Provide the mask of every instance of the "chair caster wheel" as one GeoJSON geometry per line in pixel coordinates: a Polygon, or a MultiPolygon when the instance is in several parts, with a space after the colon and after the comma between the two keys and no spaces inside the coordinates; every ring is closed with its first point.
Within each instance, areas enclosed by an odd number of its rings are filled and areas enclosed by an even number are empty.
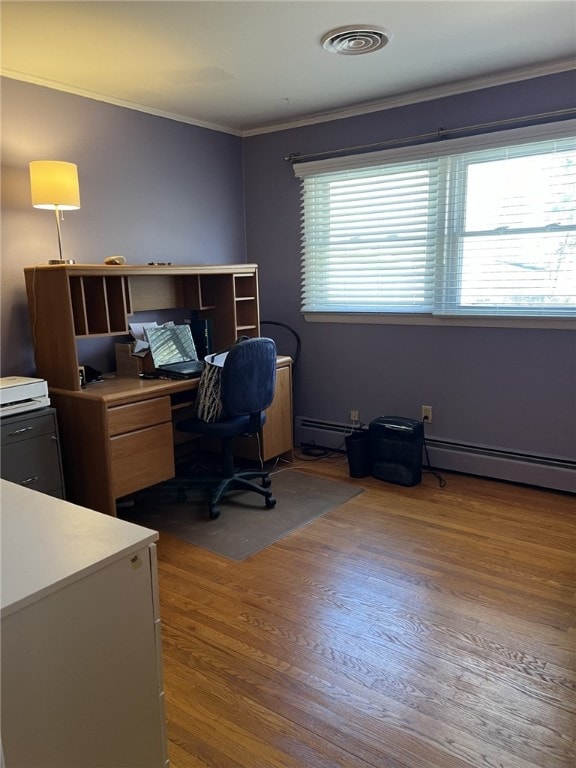
{"type": "Polygon", "coordinates": [[[271,509],[275,507],[276,505],[276,499],[272,496],[267,496],[265,499],[266,509],[271,509]]]}
{"type": "Polygon", "coordinates": [[[217,507],[212,505],[212,503],[209,507],[209,516],[211,520],[213,520],[217,519],[220,515],[220,511],[217,507]]]}
{"type": "Polygon", "coordinates": [[[176,499],[178,503],[185,503],[187,500],[187,494],[185,490],[179,489],[177,493],[176,499]]]}
{"type": "Polygon", "coordinates": [[[271,477],[264,477],[261,482],[261,486],[264,488],[268,488],[270,487],[272,482],[270,478],[271,477]]]}

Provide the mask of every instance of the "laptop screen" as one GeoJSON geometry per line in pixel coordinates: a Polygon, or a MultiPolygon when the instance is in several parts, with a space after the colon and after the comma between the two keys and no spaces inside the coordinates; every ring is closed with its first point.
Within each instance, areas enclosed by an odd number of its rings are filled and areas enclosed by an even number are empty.
{"type": "Polygon", "coordinates": [[[198,360],[195,346],[189,325],[177,325],[175,326],[145,328],[150,348],[155,368],[171,364],[198,360]]]}

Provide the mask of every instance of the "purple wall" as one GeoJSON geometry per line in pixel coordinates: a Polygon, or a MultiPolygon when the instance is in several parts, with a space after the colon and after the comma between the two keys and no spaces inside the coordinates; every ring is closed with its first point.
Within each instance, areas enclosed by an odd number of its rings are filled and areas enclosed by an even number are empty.
{"type": "MultiPolygon", "coordinates": [[[[22,268],[57,256],[54,214],[30,208],[28,161],[35,159],[64,159],[79,164],[82,209],[65,215],[63,234],[65,255],[82,263],[101,263],[106,255],[121,253],[133,264],[157,260],[180,264],[254,262],[260,265],[262,318],[291,324],[302,336],[302,353],[295,378],[294,414],[345,422],[350,408],[358,408],[364,423],[382,414],[419,417],[421,404],[432,404],[435,417],[428,436],[515,451],[575,459],[576,455],[576,341],[572,331],[449,327],[327,324],[305,323],[300,316],[299,184],[284,157],[292,152],[311,153],[476,123],[574,106],[575,80],[572,72],[362,116],[242,139],[16,81],[2,79],[2,375],[34,375],[22,268]]],[[[278,339],[291,352],[286,333],[278,339]]]]}
{"type": "Polygon", "coordinates": [[[346,422],[350,408],[358,408],[365,424],[380,415],[400,415],[419,419],[421,404],[433,405],[433,424],[427,428],[428,436],[515,451],[576,459],[576,343],[573,331],[452,327],[325,324],[304,322],[300,314],[300,258],[299,183],[285,157],[296,152],[306,154],[376,142],[479,123],[575,106],[576,82],[572,72],[341,120],[244,139],[248,260],[259,263],[262,317],[291,324],[302,337],[302,355],[295,379],[295,414],[332,421],[346,422]]]}
{"type": "Polygon", "coordinates": [[[56,159],[78,163],[81,209],[64,214],[62,230],[64,256],[80,263],[101,263],[107,255],[122,254],[130,264],[144,264],[150,261],[170,261],[176,264],[215,263],[244,263],[245,259],[244,211],[241,142],[240,138],[49,89],[2,78],[2,375],[34,375],[34,365],[28,321],[23,268],[58,256],[54,213],[31,208],[28,163],[36,159],[56,159]]]}

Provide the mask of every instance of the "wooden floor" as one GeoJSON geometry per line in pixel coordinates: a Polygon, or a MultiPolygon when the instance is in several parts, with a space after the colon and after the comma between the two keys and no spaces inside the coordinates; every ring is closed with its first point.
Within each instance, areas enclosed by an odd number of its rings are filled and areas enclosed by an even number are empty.
{"type": "Polygon", "coordinates": [[[343,457],[304,463],[304,470],[365,487],[365,491],[337,510],[243,562],[233,562],[162,534],[158,548],[169,752],[172,768],[546,768],[576,767],[576,598],[576,500],[569,495],[447,473],[444,488],[428,473],[417,487],[404,488],[369,478],[351,481],[343,457]]]}

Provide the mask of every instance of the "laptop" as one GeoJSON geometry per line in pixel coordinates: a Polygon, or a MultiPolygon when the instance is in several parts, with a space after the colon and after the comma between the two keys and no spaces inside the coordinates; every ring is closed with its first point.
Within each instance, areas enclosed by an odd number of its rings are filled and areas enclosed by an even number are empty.
{"type": "Polygon", "coordinates": [[[158,373],[169,378],[183,379],[199,377],[204,369],[204,362],[198,360],[196,349],[190,327],[187,324],[161,327],[147,327],[145,331],[150,347],[150,351],[155,368],[158,373]]]}

